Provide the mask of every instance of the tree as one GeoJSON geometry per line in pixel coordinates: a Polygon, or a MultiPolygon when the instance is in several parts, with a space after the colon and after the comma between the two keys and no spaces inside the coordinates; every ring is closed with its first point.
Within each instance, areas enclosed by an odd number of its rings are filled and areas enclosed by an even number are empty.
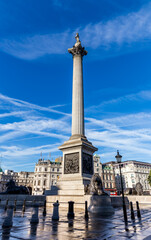
{"type": "Polygon", "coordinates": [[[151,169],[148,177],[147,180],[150,186],[151,186],[151,169]]]}

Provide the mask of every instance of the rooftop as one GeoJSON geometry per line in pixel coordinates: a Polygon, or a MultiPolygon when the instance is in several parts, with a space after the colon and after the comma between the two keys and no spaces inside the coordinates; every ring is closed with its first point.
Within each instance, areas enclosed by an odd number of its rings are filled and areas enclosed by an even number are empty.
{"type": "MultiPolygon", "coordinates": [[[[143,162],[135,160],[126,160],[128,161],[123,161],[120,163],[124,164],[129,163],[135,163],[143,165],[151,165],[151,163],[147,162],[143,162]]],[[[115,164],[118,164],[116,161],[115,164]]]]}

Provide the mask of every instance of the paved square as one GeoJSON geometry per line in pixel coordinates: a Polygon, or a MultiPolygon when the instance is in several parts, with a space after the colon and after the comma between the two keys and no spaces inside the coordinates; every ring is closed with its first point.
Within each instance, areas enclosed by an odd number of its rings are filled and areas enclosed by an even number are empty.
{"type": "Polygon", "coordinates": [[[52,221],[52,209],[47,209],[47,214],[44,218],[42,212],[43,208],[39,208],[39,223],[36,225],[31,225],[30,221],[32,213],[32,208],[26,208],[26,211],[23,216],[21,209],[17,208],[13,218],[13,227],[10,229],[2,230],[2,224],[5,218],[6,214],[2,208],[0,210],[0,235],[2,240],[29,239],[33,239],[40,240],[44,239],[49,240],[57,240],[86,239],[91,239],[95,240],[99,239],[103,240],[108,239],[115,240],[130,239],[135,239],[139,240],[146,239],[146,240],[151,239],[151,230],[151,212],[150,208],[145,208],[141,210],[142,217],[141,221],[138,220],[135,212],[136,219],[134,223],[131,222],[130,213],[128,209],[128,231],[125,230],[125,226],[123,220],[123,216],[122,209],[116,209],[115,214],[111,217],[99,217],[89,216],[89,220],[87,222],[84,218],[84,212],[76,212],[74,220],[67,220],[67,212],[60,209],[60,219],[57,223],[52,221]]]}

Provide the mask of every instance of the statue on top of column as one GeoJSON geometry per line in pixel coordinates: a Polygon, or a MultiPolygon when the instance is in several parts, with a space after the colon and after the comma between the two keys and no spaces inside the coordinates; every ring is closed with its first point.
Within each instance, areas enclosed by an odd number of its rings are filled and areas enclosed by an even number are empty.
{"type": "Polygon", "coordinates": [[[77,42],[75,43],[75,47],[79,46],[80,44],[81,46],[81,41],[79,39],[79,33],[76,33],[76,34],[75,38],[77,42]]]}
{"type": "Polygon", "coordinates": [[[79,38],[79,33],[76,33],[75,40],[76,38],[76,42],[74,46],[72,47],[74,48],[69,48],[68,51],[70,53],[74,56],[75,55],[81,55],[82,56],[87,55],[87,51],[83,48],[85,47],[82,47],[81,42],[79,38]]]}

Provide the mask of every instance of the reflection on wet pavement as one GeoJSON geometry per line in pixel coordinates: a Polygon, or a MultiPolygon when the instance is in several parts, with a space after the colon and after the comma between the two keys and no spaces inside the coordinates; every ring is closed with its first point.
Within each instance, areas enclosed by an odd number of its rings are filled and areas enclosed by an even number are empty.
{"type": "Polygon", "coordinates": [[[129,222],[126,230],[123,220],[123,215],[122,209],[116,209],[114,215],[110,217],[102,217],[90,215],[88,221],[84,217],[84,212],[80,211],[75,213],[75,219],[67,219],[67,212],[60,209],[59,213],[60,221],[52,221],[52,209],[47,209],[47,215],[43,217],[43,208],[39,208],[39,223],[35,224],[31,224],[30,222],[32,214],[32,208],[27,208],[23,216],[21,209],[17,209],[13,217],[13,226],[10,228],[2,228],[3,223],[6,215],[6,212],[1,207],[0,212],[0,236],[2,240],[28,239],[29,240],[39,239],[54,240],[89,239],[97,240],[98,239],[104,240],[107,239],[115,240],[130,239],[136,236],[138,240],[139,239],[143,239],[142,235],[143,231],[151,227],[151,213],[150,208],[145,209],[145,208],[141,210],[142,218],[140,222],[136,216],[136,210],[135,213],[135,221],[131,221],[130,211],[128,209],[128,216],[129,222]]]}

